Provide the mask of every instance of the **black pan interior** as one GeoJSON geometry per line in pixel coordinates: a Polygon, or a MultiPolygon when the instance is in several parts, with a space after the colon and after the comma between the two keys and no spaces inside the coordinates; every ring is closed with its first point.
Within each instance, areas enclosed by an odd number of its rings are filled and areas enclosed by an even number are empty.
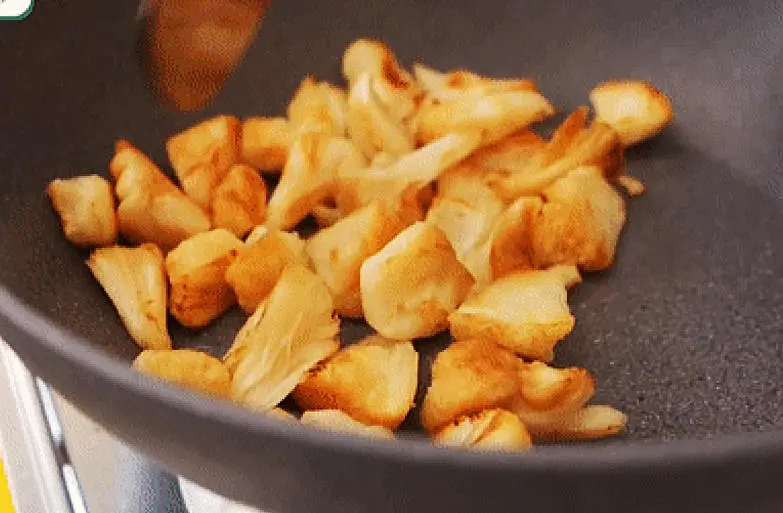
{"type": "MultiPolygon", "coordinates": [[[[67,244],[43,190],[50,179],[94,172],[105,174],[115,139],[128,138],[165,166],[165,137],[213,113],[279,115],[301,79],[308,73],[340,83],[339,64],[344,46],[359,36],[385,39],[405,63],[421,61],[442,69],[465,67],[490,75],[535,77],[541,90],[565,112],[586,102],[590,87],[605,79],[630,77],[650,80],[673,98],[677,121],[663,136],[628,153],[628,170],[648,185],[647,195],[629,202],[628,221],[613,269],[588,276],[569,301],[578,323],[575,332],[557,348],[557,364],[587,366],[597,378],[597,401],[609,403],[631,414],[629,431],[619,442],[674,439],[776,429],[783,426],[783,195],[780,160],[783,27],[775,0],[740,3],[667,0],[656,2],[601,1],[575,2],[368,1],[320,2],[279,0],[244,64],[215,103],[199,115],[177,115],[156,109],[133,57],[134,3],[87,0],[80,2],[41,2],[26,22],[0,28],[1,94],[4,103],[0,117],[0,283],[65,328],[89,339],[97,348],[129,362],[137,353],[110,304],[83,264],[86,255],[67,244]]],[[[198,334],[171,328],[178,347],[199,347],[219,355],[230,343],[243,317],[235,311],[198,334]]],[[[445,341],[419,341],[424,376],[431,356],[445,341]]],[[[346,324],[343,335],[348,342],[367,330],[346,324]]]]}

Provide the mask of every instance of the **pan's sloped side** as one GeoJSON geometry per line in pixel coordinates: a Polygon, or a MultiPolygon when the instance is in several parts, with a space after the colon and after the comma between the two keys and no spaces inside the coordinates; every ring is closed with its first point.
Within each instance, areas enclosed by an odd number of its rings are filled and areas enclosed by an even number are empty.
{"type": "MultiPolygon", "coordinates": [[[[170,469],[216,490],[285,513],[313,511],[517,511],[524,506],[553,512],[753,512],[781,506],[783,465],[783,200],[781,185],[781,58],[783,23],[776,0],[697,2],[666,0],[656,3],[622,0],[574,2],[366,1],[322,2],[287,0],[275,4],[248,59],[207,113],[180,117],[156,110],[133,59],[133,2],[86,1],[40,4],[29,19],[0,31],[0,59],[4,64],[0,150],[0,333],[37,372],[93,418],[170,469]],[[673,96],[677,114],[676,126],[661,138],[630,153],[630,171],[649,185],[648,195],[632,202],[616,266],[609,272],[588,278],[571,300],[579,326],[558,351],[558,363],[585,365],[598,376],[598,398],[631,413],[631,430],[625,439],[599,447],[541,449],[521,459],[446,453],[413,444],[378,446],[362,441],[346,441],[279,425],[167,388],[157,388],[130,372],[126,363],[137,353],[107,299],[82,262],[86,256],[65,243],[43,189],[55,177],[105,171],[114,139],[128,137],[160,162],[165,162],[164,138],[203,117],[217,113],[278,115],[305,73],[339,81],[339,59],[345,44],[362,35],[387,40],[406,62],[421,60],[441,68],[468,67],[487,74],[532,76],[555,104],[570,108],[585,102],[590,87],[601,80],[628,76],[650,80],[673,96]],[[757,431],[770,432],[710,441],[634,446],[635,441],[701,438],[757,431]],[[19,298],[52,324],[19,307],[19,298]]],[[[174,334],[178,345],[223,347],[234,335],[239,316],[228,317],[199,335],[174,334]]]]}
{"type": "Polygon", "coordinates": [[[65,396],[74,398],[84,412],[172,472],[181,474],[219,493],[278,513],[383,513],[449,511],[455,513],[518,512],[520,508],[553,512],[620,513],[687,513],[707,511],[715,513],[778,513],[783,500],[778,481],[783,469],[783,437],[780,433],[713,440],[617,447],[551,448],[520,456],[498,456],[440,450],[412,440],[396,444],[341,437],[267,419],[258,419],[247,412],[167,387],[159,387],[113,362],[108,367],[112,374],[95,373],[95,366],[107,363],[69,337],[56,337],[52,342],[68,344],[53,350],[38,342],[55,330],[43,319],[31,314],[1,290],[0,299],[7,308],[0,318],[2,334],[17,341],[16,348],[34,372],[42,372],[65,396]],[[55,353],[63,364],[55,368],[42,364],[55,353]],[[32,329],[18,325],[18,321],[26,322],[32,329]]]}

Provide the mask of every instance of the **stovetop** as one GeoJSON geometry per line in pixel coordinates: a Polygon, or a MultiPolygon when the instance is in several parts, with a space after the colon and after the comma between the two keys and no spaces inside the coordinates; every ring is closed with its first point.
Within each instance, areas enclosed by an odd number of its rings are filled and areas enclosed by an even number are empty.
{"type": "Polygon", "coordinates": [[[112,436],[76,409],[39,379],[30,374],[15,354],[0,339],[0,448],[13,498],[16,513],[260,513],[255,509],[231,502],[181,478],[169,474],[112,436]]]}

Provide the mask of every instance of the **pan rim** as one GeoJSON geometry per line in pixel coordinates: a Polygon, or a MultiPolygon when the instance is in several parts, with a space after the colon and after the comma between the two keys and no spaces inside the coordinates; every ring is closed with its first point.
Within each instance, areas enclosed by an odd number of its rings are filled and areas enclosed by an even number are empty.
{"type": "MultiPolygon", "coordinates": [[[[297,423],[285,423],[235,405],[171,386],[163,386],[133,370],[130,366],[91,346],[86,339],[59,326],[16,296],[4,285],[0,284],[0,321],[28,335],[46,351],[62,359],[74,369],[76,375],[91,373],[127,392],[174,410],[179,414],[205,419],[256,435],[276,437],[317,450],[383,458],[394,464],[443,465],[480,470],[550,471],[566,476],[585,473],[618,474],[637,471],[652,472],[664,466],[671,468],[705,467],[743,461],[783,458],[783,429],[760,432],[726,434],[708,438],[688,438],[669,441],[654,440],[608,445],[576,445],[540,447],[523,454],[486,453],[470,451],[445,450],[419,441],[401,439],[392,443],[316,430],[297,423]]],[[[5,340],[13,348],[15,343],[5,340]]]]}

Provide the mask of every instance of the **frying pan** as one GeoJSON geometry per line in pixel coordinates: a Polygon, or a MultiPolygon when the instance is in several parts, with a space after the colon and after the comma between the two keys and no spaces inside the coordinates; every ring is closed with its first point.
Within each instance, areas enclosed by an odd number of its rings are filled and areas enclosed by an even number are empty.
{"type": "MultiPolygon", "coordinates": [[[[339,2],[281,0],[273,7],[246,61],[206,113],[179,116],[156,108],[134,59],[134,2],[96,0],[40,1],[27,21],[3,23],[0,33],[0,98],[0,333],[35,371],[99,423],[164,466],[218,492],[279,513],[319,512],[520,511],[627,513],[692,512],[780,512],[783,505],[783,207],[780,148],[783,23],[778,0],[729,1],[639,0],[517,2],[344,0],[339,2]],[[629,431],[621,438],[594,444],[540,447],[525,455],[507,456],[438,450],[415,438],[394,444],[343,437],[286,425],[137,376],[127,366],[137,352],[103,292],[83,264],[85,254],[67,244],[43,190],[51,178],[106,171],[115,138],[126,137],[165,164],[164,138],[213,113],[278,114],[305,73],[339,82],[339,59],[345,46],[360,35],[384,39],[407,64],[417,59],[442,69],[467,67],[486,74],[535,77],[541,90],[565,111],[585,102],[590,87],[605,79],[630,77],[650,80],[673,98],[677,122],[664,135],[628,153],[628,168],[648,185],[647,195],[629,202],[628,223],[612,270],[589,276],[569,300],[579,322],[573,334],[557,348],[557,364],[589,367],[598,379],[597,400],[630,413],[629,431]]],[[[177,346],[203,348],[220,355],[243,320],[236,312],[198,333],[172,329],[177,346]]],[[[426,384],[429,364],[442,339],[417,342],[422,358],[421,381],[426,384]]],[[[354,340],[364,328],[345,324],[343,338],[354,340]]]]}

